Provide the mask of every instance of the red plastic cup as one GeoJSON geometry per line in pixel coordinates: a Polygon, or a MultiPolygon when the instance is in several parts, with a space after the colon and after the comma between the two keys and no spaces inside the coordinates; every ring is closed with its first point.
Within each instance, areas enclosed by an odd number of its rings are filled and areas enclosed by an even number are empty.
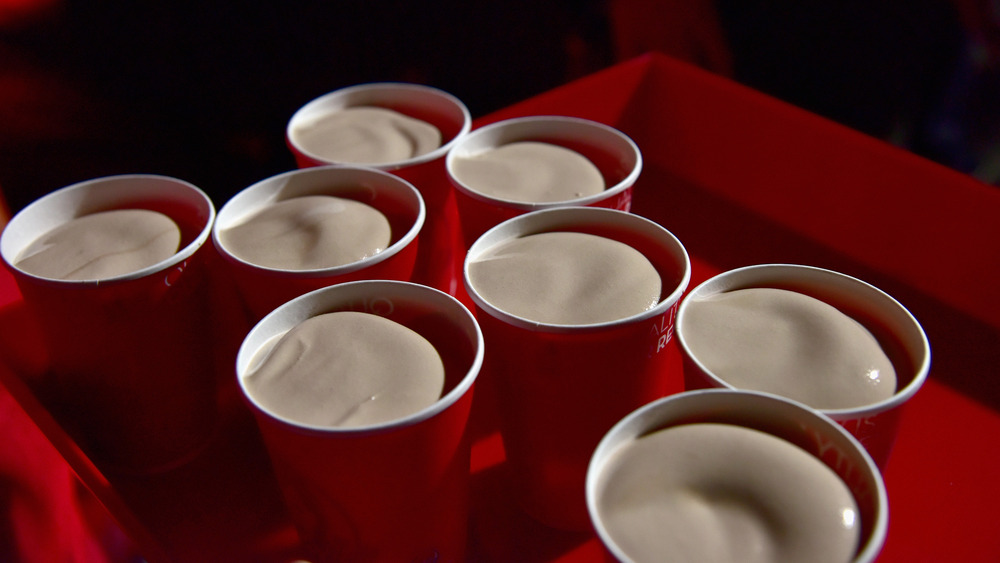
{"type": "Polygon", "coordinates": [[[835,307],[863,325],[874,335],[893,364],[897,378],[897,392],[889,398],[863,407],[840,409],[818,409],[824,414],[841,424],[862,443],[880,468],[886,467],[897,434],[903,405],[915,395],[929,375],[931,353],[929,343],[921,326],[905,307],[886,293],[863,281],[838,272],[804,265],[765,264],[745,267],[722,273],[704,282],[689,293],[682,302],[678,312],[677,333],[683,359],[685,388],[733,387],[708,369],[691,351],[686,342],[683,326],[688,305],[691,301],[718,293],[740,289],[760,287],[785,289],[808,295],[835,307]]]}
{"type": "Polygon", "coordinates": [[[296,130],[302,123],[311,121],[321,115],[356,106],[372,106],[395,110],[407,116],[425,121],[437,127],[442,134],[442,145],[436,150],[414,158],[385,164],[365,164],[397,175],[412,183],[420,192],[426,202],[428,219],[422,233],[414,281],[437,288],[454,296],[459,288],[461,256],[456,251],[453,241],[458,237],[459,229],[455,219],[455,204],[445,170],[445,155],[471,128],[472,120],[470,112],[462,101],[447,92],[425,85],[389,82],[355,85],[330,92],[309,102],[296,111],[286,126],[286,142],[300,168],[328,164],[342,164],[305,151],[296,140],[296,130]]]}
{"type": "Polygon", "coordinates": [[[178,465],[197,453],[210,437],[215,421],[215,382],[209,313],[207,253],[201,249],[209,237],[216,210],[207,195],[186,181],[156,175],[124,175],[94,179],[62,188],[31,203],[10,221],[0,240],[0,253],[14,276],[25,301],[40,323],[51,369],[38,384],[39,397],[100,469],[109,472],[150,473],[178,465]],[[162,212],[174,220],[181,230],[181,249],[169,259],[130,274],[99,280],[70,281],[40,277],[17,268],[18,255],[42,234],[76,217],[112,209],[147,209],[162,212]]]}
{"type": "Polygon", "coordinates": [[[667,352],[678,302],[690,280],[690,262],[684,246],[665,228],[643,217],[611,209],[587,207],[564,207],[527,213],[504,222],[483,234],[471,247],[466,258],[465,281],[487,344],[484,381],[498,405],[500,427],[512,481],[512,492],[526,512],[551,527],[580,530],[589,528],[584,493],[586,465],[601,436],[616,422],[636,408],[666,394],[671,376],[680,378],[679,368],[667,352]],[[663,288],[660,303],[648,311],[616,321],[585,325],[564,325],[540,323],[512,315],[493,306],[477,292],[469,277],[469,264],[494,246],[522,236],[551,231],[575,231],[606,237],[628,244],[647,257],[660,274],[663,288]]]}
{"type": "Polygon", "coordinates": [[[323,166],[285,172],[253,184],[232,197],[219,211],[212,233],[214,243],[224,262],[234,283],[255,321],[260,319],[276,307],[295,297],[332,284],[365,279],[411,280],[417,257],[418,238],[425,223],[426,210],[421,195],[410,183],[389,173],[369,168],[341,166],[323,166]],[[384,250],[370,257],[348,264],[323,269],[295,270],[266,267],[251,263],[233,254],[220,239],[220,232],[242,222],[245,218],[278,201],[308,195],[328,195],[359,201],[375,208],[387,216],[392,230],[391,244],[384,250]]]}
{"type": "Polygon", "coordinates": [[[412,283],[378,280],[345,283],[311,292],[282,305],[259,322],[247,335],[237,357],[237,373],[241,388],[256,418],[277,477],[306,551],[303,556],[315,563],[327,561],[464,561],[469,509],[470,440],[466,431],[476,379],[483,359],[483,338],[475,319],[461,303],[439,290],[412,283]],[[315,315],[346,310],[373,313],[405,325],[431,341],[445,362],[446,387],[444,396],[432,406],[403,419],[366,427],[343,429],[307,425],[268,412],[247,393],[243,382],[253,357],[267,341],[315,315]]]}
{"type": "Polygon", "coordinates": [[[638,146],[622,132],[605,124],[580,118],[560,116],[531,116],[500,121],[477,129],[460,139],[449,153],[446,160],[450,181],[455,190],[457,207],[464,240],[468,246],[490,228],[506,220],[527,212],[569,205],[601,207],[630,211],[633,187],[641,172],[642,158],[638,146]],[[452,172],[456,159],[465,158],[511,143],[525,141],[544,142],[572,150],[584,156],[598,168],[604,180],[606,189],[600,193],[576,199],[557,202],[535,202],[515,201],[489,196],[458,180],[452,172]]]}
{"type": "Polygon", "coordinates": [[[605,549],[609,560],[628,563],[632,560],[622,551],[604,525],[598,505],[604,479],[603,471],[612,455],[622,446],[641,436],[658,430],[691,423],[725,423],[758,430],[785,440],[800,447],[824,463],[840,477],[852,493],[858,506],[861,525],[861,539],[854,563],[869,563],[875,561],[884,544],[888,529],[888,501],[886,489],[878,468],[868,453],[854,437],[829,418],[802,404],[772,394],[724,389],[706,389],[684,392],[663,398],[642,407],[622,419],[602,439],[589,464],[586,487],[588,510],[594,528],[605,549]]]}

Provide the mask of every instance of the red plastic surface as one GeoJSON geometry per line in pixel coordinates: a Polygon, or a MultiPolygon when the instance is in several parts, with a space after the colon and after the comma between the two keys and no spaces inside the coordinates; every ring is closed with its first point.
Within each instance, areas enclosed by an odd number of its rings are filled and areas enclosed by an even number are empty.
{"type": "MultiPolygon", "coordinates": [[[[1000,539],[993,516],[1000,505],[1000,378],[995,378],[1000,354],[1000,190],[723,79],[657,54],[624,63],[480,119],[476,126],[508,117],[547,113],[579,116],[607,123],[629,134],[643,151],[644,169],[634,192],[633,211],[659,222],[682,240],[693,258],[692,288],[714,273],[744,265],[769,262],[803,263],[837,270],[870,282],[903,302],[924,326],[932,346],[931,379],[905,409],[898,440],[884,475],[890,499],[889,534],[880,562],[1000,560],[1000,539]]],[[[0,271],[0,329],[2,335],[0,379],[125,529],[142,546],[149,561],[287,561],[293,558],[296,538],[288,523],[252,422],[228,382],[223,352],[219,363],[226,420],[213,447],[191,465],[173,473],[143,478],[107,478],[93,467],[31,393],[30,378],[44,368],[44,357],[34,345],[30,322],[7,272],[0,271]]],[[[473,515],[470,522],[470,561],[581,562],[600,560],[602,552],[592,535],[551,531],[521,515],[505,489],[502,445],[492,426],[491,404],[477,403],[473,461],[473,515]]]]}

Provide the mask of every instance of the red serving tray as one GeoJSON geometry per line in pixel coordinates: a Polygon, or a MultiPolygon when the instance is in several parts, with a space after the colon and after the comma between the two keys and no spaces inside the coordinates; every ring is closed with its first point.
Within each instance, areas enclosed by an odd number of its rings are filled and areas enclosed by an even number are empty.
{"type": "MultiPolygon", "coordinates": [[[[880,561],[1000,561],[1000,536],[994,516],[1000,503],[1000,377],[995,377],[1000,365],[1000,190],[907,152],[673,59],[654,54],[628,61],[477,120],[476,127],[503,118],[535,114],[573,115],[607,123],[629,134],[643,151],[644,169],[635,190],[633,211],[659,222],[682,240],[693,258],[692,287],[719,271],[756,263],[802,263],[841,271],[876,285],[901,301],[922,323],[932,344],[931,378],[906,409],[896,447],[884,474],[890,500],[889,535],[880,561]]],[[[297,538],[287,519],[253,425],[236,393],[225,353],[219,363],[224,422],[211,448],[186,468],[156,477],[107,478],[92,465],[32,392],[31,376],[44,370],[44,359],[9,273],[0,270],[0,328],[3,334],[0,379],[151,561],[245,561],[284,562],[294,558],[297,538]]],[[[489,404],[478,414],[472,464],[474,504],[470,527],[470,561],[581,562],[600,560],[603,552],[593,535],[551,531],[520,515],[504,490],[502,443],[490,424],[489,404]]]]}

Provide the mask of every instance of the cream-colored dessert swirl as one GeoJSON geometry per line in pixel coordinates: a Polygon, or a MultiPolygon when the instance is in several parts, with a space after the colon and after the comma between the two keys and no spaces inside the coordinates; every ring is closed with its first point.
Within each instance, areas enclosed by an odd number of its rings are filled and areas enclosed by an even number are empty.
{"type": "Polygon", "coordinates": [[[244,381],[248,394],[270,412],[302,424],[335,428],[349,428],[379,424],[403,418],[434,404],[443,394],[445,376],[443,363],[435,347],[423,336],[396,322],[373,314],[344,311],[324,314],[307,319],[282,335],[274,337],[255,355],[244,381]]]}
{"type": "Polygon", "coordinates": [[[68,221],[39,237],[24,249],[15,261],[16,267],[31,274],[52,279],[73,280],[101,280],[132,273],[166,260],[178,252],[181,239],[180,229],[170,217],[155,211],[140,209],[119,209],[88,214],[68,221]]]}
{"type": "Polygon", "coordinates": [[[547,232],[513,239],[488,250],[469,263],[469,275],[472,286],[486,301],[506,313],[541,323],[580,325],[614,321],[640,313],[653,307],[659,302],[662,282],[656,269],[642,253],[619,241],[599,236],[576,232],[547,232]]]}
{"type": "Polygon", "coordinates": [[[854,408],[874,403],[892,396],[896,389],[896,374],[893,364],[874,336],[860,323],[823,301],[793,291],[771,288],[748,288],[720,293],[691,300],[682,319],[683,337],[692,354],[711,372],[734,387],[775,393],[821,409],[854,408]]]}
{"type": "Polygon", "coordinates": [[[477,153],[455,158],[452,164],[453,176],[471,190],[499,199],[521,202],[556,202],[573,200],[602,192],[605,188],[605,183],[600,171],[592,162],[577,152],[554,144],[534,141],[521,141],[507,144],[477,153]]]}
{"type": "Polygon", "coordinates": [[[358,201],[325,195],[313,195],[287,199],[265,206],[237,224],[218,231],[220,241],[231,254],[255,265],[271,268],[293,270],[323,269],[348,264],[372,256],[386,249],[391,241],[391,228],[388,219],[377,209],[358,201]]]}
{"type": "Polygon", "coordinates": [[[305,152],[333,162],[375,165],[402,161],[418,157],[431,152],[442,145],[442,134],[434,125],[390,109],[372,106],[353,106],[318,115],[312,119],[298,123],[290,133],[293,138],[305,152]]]}
{"type": "Polygon", "coordinates": [[[858,548],[861,525],[856,501],[847,486],[832,470],[810,454],[789,442],[757,430],[725,424],[701,423],[667,428],[628,442],[613,453],[601,475],[597,504],[600,518],[613,541],[635,562],[752,563],[845,563],[852,560],[858,548]]]}

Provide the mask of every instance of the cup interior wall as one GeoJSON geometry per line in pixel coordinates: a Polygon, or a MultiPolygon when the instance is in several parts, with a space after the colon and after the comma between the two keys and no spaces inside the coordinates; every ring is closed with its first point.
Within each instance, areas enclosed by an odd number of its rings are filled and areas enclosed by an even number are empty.
{"type": "MultiPolygon", "coordinates": [[[[316,195],[328,195],[356,201],[369,205],[381,212],[390,221],[392,246],[410,234],[420,217],[422,204],[419,192],[394,176],[373,170],[329,167],[315,167],[284,174],[272,179],[265,180],[248,188],[236,196],[220,210],[216,230],[223,231],[239,223],[246,217],[273,203],[297,197],[316,195]]],[[[225,250],[225,244],[219,239],[220,246],[225,250]]]]}
{"type": "Polygon", "coordinates": [[[478,328],[471,314],[466,309],[443,294],[404,282],[368,282],[364,281],[342,284],[314,291],[283,305],[262,320],[247,336],[237,358],[237,371],[241,380],[245,378],[255,355],[270,338],[283,333],[309,318],[328,313],[347,311],[375,314],[401,324],[426,338],[438,351],[445,366],[445,387],[440,402],[444,400],[469,377],[475,375],[482,352],[478,328]]]}
{"type": "Polygon", "coordinates": [[[471,124],[471,118],[464,106],[460,101],[443,92],[416,85],[401,84],[397,85],[372,84],[351,87],[322,96],[308,103],[292,116],[288,129],[289,139],[295,144],[295,128],[300,121],[350,107],[363,106],[372,106],[393,110],[413,118],[427,122],[435,126],[441,133],[443,145],[447,145],[459,137],[471,124]]]}
{"type": "Polygon", "coordinates": [[[887,517],[884,488],[876,468],[864,451],[844,430],[831,421],[805,407],[780,398],[761,393],[714,389],[699,391],[690,391],[659,400],[629,415],[608,433],[596,450],[588,478],[588,496],[596,497],[602,465],[618,448],[630,441],[668,428],[697,423],[723,423],[755,429],[780,438],[801,448],[825,464],[848,486],[858,505],[862,525],[859,555],[870,555],[880,551],[887,517]]]}
{"type": "Polygon", "coordinates": [[[65,187],[35,201],[11,219],[3,234],[2,254],[5,260],[14,267],[19,255],[38,237],[73,219],[99,212],[126,209],[137,209],[155,211],[165,214],[177,224],[181,234],[180,249],[184,249],[205,238],[214,220],[214,208],[207,196],[190,184],[167,177],[149,176],[119,176],[96,179],[65,187]]]}
{"type": "MultiPolygon", "coordinates": [[[[734,290],[761,287],[794,291],[817,299],[831,305],[860,323],[871,332],[886,353],[895,368],[897,377],[897,394],[912,384],[919,375],[927,353],[919,327],[888,297],[873,288],[848,277],[822,270],[794,268],[778,268],[768,272],[765,267],[745,278],[736,278],[727,273],[693,291],[691,299],[734,290]]],[[[683,311],[677,327],[683,341],[683,311]]]]}
{"type": "Polygon", "coordinates": [[[599,170],[607,188],[611,190],[626,181],[640,164],[640,158],[635,147],[617,134],[598,125],[575,121],[546,121],[542,119],[529,119],[524,121],[500,122],[470,133],[455,150],[454,159],[517,142],[538,142],[556,145],[577,152],[593,163],[599,170]]]}
{"type": "Polygon", "coordinates": [[[506,222],[509,227],[487,233],[471,248],[467,256],[467,264],[491,248],[508,240],[548,232],[575,232],[604,237],[626,244],[643,254],[655,268],[661,279],[661,301],[673,295],[681,285],[685,286],[690,275],[690,268],[686,252],[680,242],[644,219],[627,213],[595,208],[565,208],[545,211],[540,213],[558,213],[537,221],[530,218],[536,214],[523,215],[506,222]]]}

